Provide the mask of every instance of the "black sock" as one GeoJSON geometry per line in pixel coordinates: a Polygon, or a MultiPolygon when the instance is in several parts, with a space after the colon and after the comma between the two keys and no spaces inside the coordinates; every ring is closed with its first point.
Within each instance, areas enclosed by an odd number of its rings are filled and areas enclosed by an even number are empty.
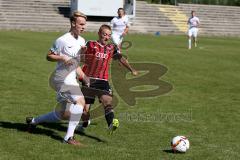
{"type": "Polygon", "coordinates": [[[87,128],[88,126],[88,121],[85,121],[82,123],[82,127],[87,128]]]}
{"type": "Polygon", "coordinates": [[[112,112],[107,113],[109,114],[105,114],[105,116],[108,126],[110,126],[114,118],[114,113],[112,112]]]}
{"type": "Polygon", "coordinates": [[[88,111],[87,113],[83,113],[82,116],[83,124],[82,122],[82,127],[87,128],[88,126],[88,122],[90,118],[90,114],[88,111]]]}
{"type": "Polygon", "coordinates": [[[108,126],[110,126],[114,118],[114,114],[113,109],[111,105],[109,105],[105,107],[105,116],[108,126]]]}

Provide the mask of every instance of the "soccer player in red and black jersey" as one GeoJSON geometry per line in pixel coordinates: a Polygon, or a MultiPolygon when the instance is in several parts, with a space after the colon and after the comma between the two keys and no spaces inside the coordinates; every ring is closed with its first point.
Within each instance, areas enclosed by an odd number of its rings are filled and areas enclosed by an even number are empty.
{"type": "Polygon", "coordinates": [[[104,108],[105,112],[105,117],[111,134],[119,125],[118,119],[114,119],[114,115],[112,103],[112,92],[108,80],[110,63],[112,59],[117,60],[130,71],[131,71],[133,75],[137,75],[139,73],[132,68],[128,62],[119,52],[117,48],[114,44],[109,44],[109,39],[110,41],[112,31],[110,25],[102,25],[99,30],[98,34],[99,38],[98,41],[88,41],[84,50],[83,55],[83,59],[84,63],[83,70],[86,75],[90,78],[90,88],[85,86],[81,89],[85,97],[86,104],[85,111],[85,115],[82,117],[85,122],[83,123],[83,127],[87,127],[88,123],[89,115],[89,109],[90,105],[94,103],[95,96],[91,96],[87,95],[90,89],[95,89],[96,92],[103,91],[95,95],[97,95],[104,108]]]}

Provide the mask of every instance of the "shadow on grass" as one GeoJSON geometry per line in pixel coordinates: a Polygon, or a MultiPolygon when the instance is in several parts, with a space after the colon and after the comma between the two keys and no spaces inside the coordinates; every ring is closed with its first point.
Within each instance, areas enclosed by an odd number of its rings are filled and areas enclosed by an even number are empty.
{"type": "Polygon", "coordinates": [[[182,152],[175,151],[175,152],[171,149],[167,149],[163,150],[163,152],[171,154],[185,154],[182,152]]]}
{"type": "MultiPolygon", "coordinates": [[[[66,124],[64,123],[42,123],[44,124],[40,124],[46,128],[52,129],[65,132],[67,131],[67,127],[62,124],[66,124]]],[[[98,141],[96,142],[101,142],[105,143],[106,141],[101,139],[98,137],[88,134],[84,132],[81,132],[75,131],[76,133],[82,136],[84,136],[92,139],[98,141]]],[[[95,124],[90,124],[93,125],[95,124]]]]}
{"type": "Polygon", "coordinates": [[[106,143],[108,142],[104,140],[92,135],[88,134],[87,134],[84,132],[77,132],[79,135],[88,137],[89,138],[96,140],[97,142],[106,143]]]}
{"type": "MultiPolygon", "coordinates": [[[[66,132],[68,128],[60,123],[44,123],[40,125],[46,128],[41,128],[37,127],[35,128],[32,134],[46,135],[47,136],[51,137],[51,138],[62,142],[63,138],[54,131],[52,130],[56,130],[66,132]]],[[[2,128],[11,129],[15,129],[19,131],[28,133],[27,130],[27,125],[24,123],[18,123],[12,122],[0,121],[0,127],[2,128]]],[[[95,136],[84,133],[76,132],[79,134],[95,140],[98,142],[106,142],[106,141],[99,138],[95,136]]]]}
{"type": "MultiPolygon", "coordinates": [[[[23,123],[8,122],[4,121],[0,121],[0,127],[2,128],[11,129],[15,129],[19,131],[28,133],[27,130],[27,125],[23,123]]],[[[36,134],[45,135],[51,137],[51,138],[59,141],[63,141],[61,140],[64,139],[55,132],[49,129],[45,129],[37,127],[32,134],[36,134]]]]}
{"type": "Polygon", "coordinates": [[[163,149],[163,152],[170,153],[174,154],[172,153],[174,153],[173,150],[169,149],[165,149],[164,151],[163,149]]]}

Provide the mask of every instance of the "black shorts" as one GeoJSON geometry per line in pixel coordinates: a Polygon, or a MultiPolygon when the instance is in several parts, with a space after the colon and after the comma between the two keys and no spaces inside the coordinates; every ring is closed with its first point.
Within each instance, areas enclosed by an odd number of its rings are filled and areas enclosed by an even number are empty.
{"type": "Polygon", "coordinates": [[[90,87],[87,87],[84,83],[81,89],[83,93],[85,100],[86,104],[94,104],[95,99],[96,95],[98,98],[102,96],[103,95],[107,95],[112,96],[112,91],[108,81],[104,80],[95,79],[91,79],[90,82],[90,87]]]}

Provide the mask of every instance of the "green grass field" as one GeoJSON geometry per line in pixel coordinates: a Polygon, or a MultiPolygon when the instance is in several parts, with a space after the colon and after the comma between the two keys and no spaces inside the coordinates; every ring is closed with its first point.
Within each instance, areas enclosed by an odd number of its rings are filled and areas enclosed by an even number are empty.
{"type": "MultiPolygon", "coordinates": [[[[77,134],[76,138],[88,146],[84,148],[78,148],[61,143],[61,139],[65,133],[67,123],[63,123],[39,126],[36,134],[30,134],[25,131],[25,117],[31,115],[36,116],[53,110],[56,104],[54,91],[48,85],[48,78],[56,63],[47,62],[45,56],[53,41],[63,33],[48,33],[0,31],[0,88],[1,92],[0,105],[0,160],[27,160],[56,159],[60,160],[79,159],[83,160],[130,159],[149,159],[204,160],[233,160],[240,159],[239,147],[240,99],[240,42],[239,38],[199,37],[199,46],[190,50],[186,49],[187,41],[185,36],[172,36],[130,35],[125,39],[133,41],[133,47],[129,49],[129,61],[140,63],[154,63],[164,65],[168,70],[160,79],[172,85],[173,89],[167,93],[156,97],[136,98],[136,105],[129,107],[121,97],[117,97],[119,103],[115,110],[120,122],[120,127],[116,133],[111,136],[107,134],[107,126],[104,118],[95,119],[84,135],[77,134]],[[191,145],[189,151],[185,154],[173,154],[170,150],[170,140],[177,135],[184,135],[188,137],[191,145]]],[[[82,35],[87,39],[96,39],[95,34],[90,33],[82,35]]],[[[113,94],[119,95],[116,89],[113,94]]],[[[143,90],[150,88],[138,87],[143,90]]]]}

